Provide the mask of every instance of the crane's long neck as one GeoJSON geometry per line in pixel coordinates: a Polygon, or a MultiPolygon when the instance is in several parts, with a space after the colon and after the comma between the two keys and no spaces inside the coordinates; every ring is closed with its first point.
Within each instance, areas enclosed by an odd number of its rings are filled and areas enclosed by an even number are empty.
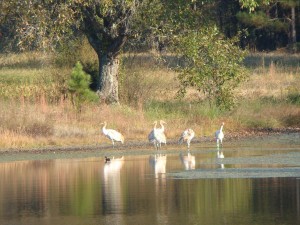
{"type": "Polygon", "coordinates": [[[222,132],[224,124],[222,124],[220,130],[220,132],[222,132]]]}
{"type": "Polygon", "coordinates": [[[105,122],[103,123],[102,132],[105,133],[106,133],[106,127],[107,123],[105,122]]]}
{"type": "Polygon", "coordinates": [[[161,128],[160,128],[163,132],[164,130],[164,126],[162,121],[160,121],[161,128]]]}

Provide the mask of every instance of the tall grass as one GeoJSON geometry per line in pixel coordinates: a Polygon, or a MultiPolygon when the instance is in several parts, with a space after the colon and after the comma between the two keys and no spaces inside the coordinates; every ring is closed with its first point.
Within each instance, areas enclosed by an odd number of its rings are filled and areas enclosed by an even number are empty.
{"type": "MultiPolygon", "coordinates": [[[[249,69],[250,77],[236,92],[238,105],[233,111],[225,112],[209,105],[202,95],[193,89],[189,89],[185,98],[181,99],[176,98],[176,94],[179,84],[176,78],[176,73],[169,69],[149,55],[143,55],[126,56],[123,61],[120,79],[120,92],[121,106],[113,106],[89,104],[84,105],[80,114],[73,108],[67,94],[66,80],[70,77],[71,67],[65,66],[61,57],[59,66],[50,56],[38,56],[39,52],[30,54],[12,55],[0,55],[0,148],[38,147],[39,146],[97,144],[110,142],[101,133],[100,122],[107,121],[108,127],[116,129],[123,133],[127,141],[141,140],[147,142],[147,136],[152,128],[154,120],[164,119],[167,123],[166,132],[168,139],[177,139],[179,134],[186,128],[190,127],[194,129],[197,137],[207,136],[212,137],[215,130],[219,128],[221,122],[225,122],[225,135],[249,129],[268,128],[300,127],[299,87],[300,79],[299,67],[295,62],[291,68],[274,62],[249,69]]],[[[93,64],[96,57],[82,51],[81,57],[87,62],[90,56],[93,64]]]]}

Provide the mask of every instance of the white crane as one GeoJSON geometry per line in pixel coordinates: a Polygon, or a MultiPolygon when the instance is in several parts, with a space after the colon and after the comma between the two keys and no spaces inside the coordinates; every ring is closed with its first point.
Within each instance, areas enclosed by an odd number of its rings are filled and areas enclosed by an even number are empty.
{"type": "Polygon", "coordinates": [[[102,122],[104,123],[100,123],[103,125],[102,130],[103,134],[112,141],[113,146],[114,148],[115,141],[117,142],[121,142],[123,145],[124,141],[124,136],[122,134],[115,130],[111,129],[106,129],[107,124],[106,122],[102,122]]]}
{"type": "Polygon", "coordinates": [[[154,126],[153,130],[149,133],[148,138],[149,141],[152,142],[157,150],[160,148],[161,148],[161,143],[167,144],[166,143],[166,137],[164,133],[164,127],[163,125],[165,122],[161,120],[160,122],[161,126],[161,128],[157,128],[157,121],[154,122],[154,126]]]}
{"type": "Polygon", "coordinates": [[[222,144],[224,136],[223,130],[224,122],[223,122],[220,128],[220,129],[215,132],[215,137],[217,142],[217,146],[219,146],[220,143],[222,147],[223,142],[222,144]]]}
{"type": "Polygon", "coordinates": [[[164,132],[165,130],[164,125],[162,124],[167,124],[165,121],[161,120],[160,121],[160,125],[161,127],[156,129],[160,132],[164,132]]]}
{"type": "Polygon", "coordinates": [[[190,143],[193,138],[194,138],[195,134],[195,132],[191,129],[189,128],[185,130],[181,135],[178,142],[180,143],[178,144],[182,144],[185,140],[187,142],[188,150],[190,147],[190,143]]]}
{"type": "Polygon", "coordinates": [[[157,121],[154,121],[153,125],[154,123],[154,127],[153,130],[149,133],[148,138],[149,142],[154,143],[155,147],[156,145],[156,143],[154,142],[156,142],[154,134],[154,132],[157,128],[156,129],[157,123],[157,121]]]}

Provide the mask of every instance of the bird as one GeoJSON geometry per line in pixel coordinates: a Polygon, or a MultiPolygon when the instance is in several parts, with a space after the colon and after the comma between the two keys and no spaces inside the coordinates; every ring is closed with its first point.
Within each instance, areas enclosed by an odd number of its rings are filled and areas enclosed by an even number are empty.
{"type": "Polygon", "coordinates": [[[105,163],[109,163],[111,160],[109,157],[105,156],[105,163]]]}
{"type": "Polygon", "coordinates": [[[188,150],[190,147],[190,143],[193,138],[194,138],[195,134],[195,133],[191,128],[187,128],[189,129],[184,130],[179,139],[178,143],[181,144],[185,141],[187,142],[188,150]]]}
{"type": "Polygon", "coordinates": [[[165,122],[161,120],[160,122],[161,126],[160,128],[157,128],[157,121],[154,121],[154,125],[153,130],[149,133],[148,138],[149,142],[152,142],[157,150],[160,148],[161,148],[161,143],[165,143],[166,145],[166,137],[164,133],[164,127],[163,125],[165,122]]]}
{"type": "Polygon", "coordinates": [[[156,142],[154,135],[154,130],[158,129],[156,128],[157,124],[157,121],[154,121],[153,125],[154,123],[154,127],[153,130],[149,133],[148,138],[149,142],[156,144],[153,142],[156,142]]]}
{"type": "Polygon", "coordinates": [[[159,144],[161,148],[161,143],[164,143],[166,146],[166,137],[164,132],[165,130],[165,128],[163,124],[168,124],[165,121],[161,120],[160,121],[160,126],[162,127],[156,129],[158,130],[156,130],[157,136],[157,140],[159,143],[159,144]]]}
{"type": "Polygon", "coordinates": [[[158,128],[157,128],[159,132],[164,132],[165,130],[164,125],[162,124],[166,124],[166,122],[162,120],[160,120],[160,126],[162,127],[158,128]]]}
{"type": "Polygon", "coordinates": [[[103,125],[102,130],[103,134],[112,141],[112,142],[114,148],[115,141],[117,142],[121,142],[123,145],[124,141],[124,136],[122,134],[115,130],[111,129],[106,129],[107,124],[106,122],[102,122],[104,123],[100,123],[103,125]]]}
{"type": "Polygon", "coordinates": [[[215,137],[217,142],[217,146],[219,146],[220,143],[222,147],[223,145],[223,141],[224,135],[223,130],[224,122],[223,122],[220,128],[220,129],[215,132],[215,137]]]}

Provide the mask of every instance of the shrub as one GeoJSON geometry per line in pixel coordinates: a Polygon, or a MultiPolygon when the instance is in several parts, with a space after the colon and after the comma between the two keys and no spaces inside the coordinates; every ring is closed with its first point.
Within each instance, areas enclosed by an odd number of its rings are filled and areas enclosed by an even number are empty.
{"type": "Polygon", "coordinates": [[[69,92],[71,93],[72,103],[76,110],[80,112],[81,110],[82,104],[85,102],[90,102],[98,100],[98,96],[88,88],[91,82],[91,80],[90,76],[83,71],[83,68],[79,61],[77,62],[71,73],[71,78],[69,79],[68,84],[69,92]]]}
{"type": "Polygon", "coordinates": [[[181,83],[181,87],[178,94],[184,96],[188,87],[192,87],[206,95],[210,102],[221,108],[230,109],[234,104],[235,97],[233,90],[238,87],[238,85],[248,77],[242,65],[245,54],[240,48],[236,46],[237,38],[230,39],[225,39],[216,28],[203,28],[199,30],[179,35],[176,43],[175,52],[180,56],[185,59],[184,65],[178,66],[179,77],[178,77],[181,83]]]}
{"type": "Polygon", "coordinates": [[[298,89],[296,88],[289,88],[288,91],[287,100],[288,102],[296,105],[300,105],[300,93],[298,89]]]}

